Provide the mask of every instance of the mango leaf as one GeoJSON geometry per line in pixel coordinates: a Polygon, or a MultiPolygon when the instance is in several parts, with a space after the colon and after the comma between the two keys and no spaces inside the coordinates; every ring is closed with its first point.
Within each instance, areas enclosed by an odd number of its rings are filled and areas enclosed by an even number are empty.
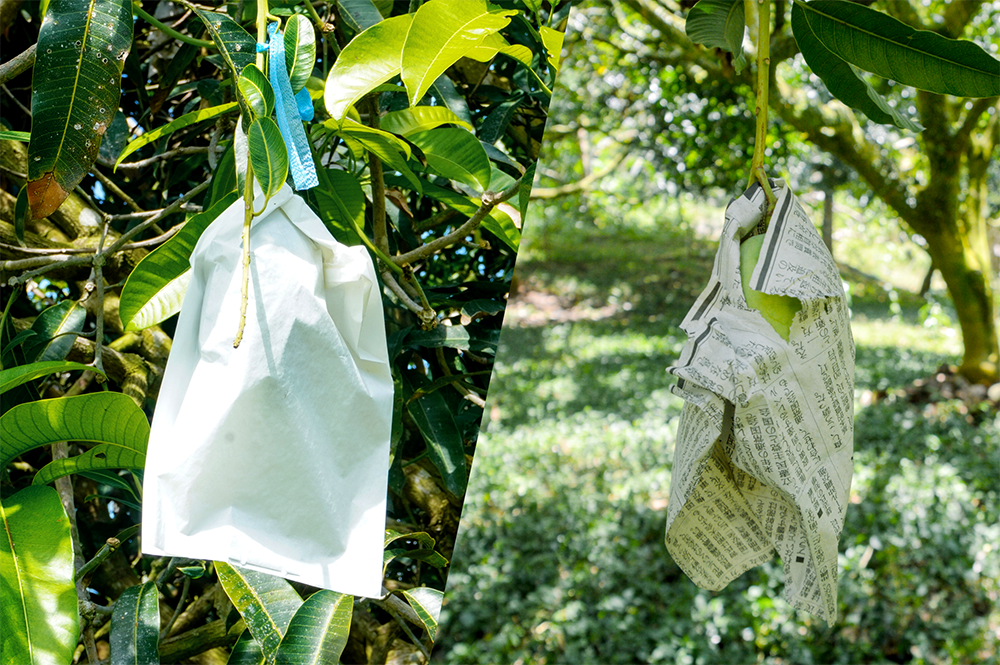
{"type": "Polygon", "coordinates": [[[453,111],[446,107],[440,106],[417,106],[390,112],[380,119],[380,129],[406,137],[417,132],[433,129],[443,124],[455,124],[464,127],[470,132],[474,131],[472,125],[458,117],[453,111]]]}
{"type": "Polygon", "coordinates": [[[71,349],[78,334],[82,332],[86,317],[86,310],[73,300],[65,300],[46,309],[37,316],[30,329],[37,334],[23,344],[23,348],[26,359],[30,361],[62,361],[71,349]]]}
{"type": "Polygon", "coordinates": [[[160,619],[158,601],[158,593],[155,583],[147,582],[126,589],[115,603],[111,625],[110,646],[112,662],[116,665],[157,665],[160,661],[158,651],[160,619]]]}
{"type": "Polygon", "coordinates": [[[30,132],[15,131],[4,129],[0,129],[0,140],[18,141],[26,143],[30,141],[30,132]]]}
{"type": "Polygon", "coordinates": [[[325,106],[333,119],[339,123],[355,103],[378,86],[386,82],[401,72],[400,55],[415,15],[406,14],[381,21],[358,34],[344,47],[330,71],[327,78],[324,95],[325,106]]]}
{"type": "MultiPolygon", "coordinates": [[[[1000,62],[971,41],[949,39],[931,31],[917,30],[885,14],[854,3],[840,0],[819,0],[812,2],[797,2],[793,4],[792,22],[793,32],[806,61],[836,96],[826,79],[811,63],[834,57],[878,76],[934,93],[976,98],[1000,96],[1000,62]]],[[[854,106],[853,102],[842,98],[845,103],[854,106]]]]}
{"type": "Polygon", "coordinates": [[[539,31],[543,45],[548,55],[548,61],[552,68],[556,70],[560,69],[561,55],[561,50],[565,35],[564,33],[547,26],[540,26],[539,31]]]}
{"type": "Polygon", "coordinates": [[[141,468],[149,433],[148,420],[132,399],[122,393],[102,392],[76,396],[31,402],[13,407],[0,418],[0,469],[28,450],[58,441],[86,441],[112,445],[117,452],[109,455],[127,460],[141,468]]]}
{"type": "Polygon", "coordinates": [[[245,67],[255,62],[256,58],[256,40],[245,30],[225,13],[205,11],[193,5],[189,5],[202,20],[211,35],[213,41],[219,48],[224,60],[230,69],[234,82],[239,76],[245,67]]]}
{"type": "Polygon", "coordinates": [[[4,662],[20,665],[64,665],[71,662],[79,633],[78,601],[74,581],[74,558],[68,518],[58,493],[50,487],[28,487],[0,501],[0,516],[4,532],[0,538],[0,626],[0,651],[4,662]]]}
{"type": "Polygon", "coordinates": [[[271,198],[284,184],[288,174],[288,157],[286,147],[280,131],[275,121],[270,118],[256,118],[250,126],[248,133],[249,158],[253,169],[253,174],[259,182],[267,200],[271,198]]]}
{"type": "Polygon", "coordinates": [[[350,631],[354,597],[329,590],[322,590],[308,597],[292,618],[278,648],[275,660],[276,665],[296,665],[308,663],[339,663],[341,655],[346,645],[350,631]]]}
{"type": "Polygon", "coordinates": [[[415,611],[427,630],[429,636],[432,641],[436,638],[436,635],[443,597],[443,592],[436,589],[425,587],[419,587],[412,589],[404,590],[403,594],[415,611]]]}
{"type": "Polygon", "coordinates": [[[744,0],[701,0],[689,11],[685,24],[685,32],[692,41],[710,48],[718,48],[731,53],[738,57],[743,54],[742,45],[745,28],[744,0]]]}
{"type": "Polygon", "coordinates": [[[489,159],[479,140],[472,134],[462,128],[439,128],[410,135],[408,139],[423,151],[429,167],[445,177],[466,184],[479,193],[489,190],[491,178],[491,168],[489,159]]]}
{"type": "Polygon", "coordinates": [[[127,157],[139,149],[155,141],[176,131],[204,121],[212,119],[236,109],[238,105],[237,101],[195,111],[183,115],[167,124],[139,135],[127,145],[118,158],[115,164],[115,169],[127,157]]]}
{"type": "MultiPolygon", "coordinates": [[[[457,498],[464,496],[468,475],[464,443],[452,409],[440,392],[436,391],[412,400],[405,407],[420,431],[427,445],[430,459],[440,472],[447,491],[457,498]]],[[[422,375],[415,372],[403,372],[404,389],[411,394],[430,382],[422,375]]]]}
{"type": "Polygon", "coordinates": [[[360,32],[382,21],[383,17],[374,3],[370,0],[337,0],[341,16],[346,23],[355,31],[360,32]]]}
{"type": "Polygon", "coordinates": [[[798,8],[800,3],[793,4],[792,17],[792,27],[801,51],[807,63],[814,73],[820,77],[831,94],[849,106],[864,113],[872,121],[884,124],[891,124],[919,133],[923,128],[918,122],[901,114],[894,108],[866,81],[861,77],[858,69],[825,47],[816,37],[806,22],[806,15],[798,8]]]}
{"type": "Polygon", "coordinates": [[[236,643],[231,650],[230,656],[227,661],[227,665],[263,665],[267,662],[259,645],[248,630],[244,630],[236,643]]]}
{"type": "Polygon", "coordinates": [[[94,367],[70,361],[47,361],[28,364],[0,370],[0,394],[15,387],[41,377],[56,373],[77,370],[91,371],[104,375],[94,367]]]}
{"type": "Polygon", "coordinates": [[[128,331],[141,330],[161,322],[180,311],[190,274],[190,256],[197,241],[210,223],[239,198],[238,192],[231,192],[209,209],[198,214],[187,221],[179,232],[162,245],[143,258],[127,278],[120,297],[119,312],[123,326],[128,331]]]}
{"type": "Polygon", "coordinates": [[[261,118],[269,117],[274,109],[275,99],[273,88],[264,73],[253,63],[244,68],[238,80],[238,86],[240,91],[256,117],[261,118]]]}
{"type": "Polygon", "coordinates": [[[342,126],[338,130],[336,123],[331,120],[324,122],[326,126],[334,129],[347,140],[355,141],[374,154],[394,170],[400,172],[412,188],[420,191],[421,183],[407,164],[406,159],[412,154],[409,144],[390,133],[368,127],[349,118],[345,118],[342,126]]]}
{"type": "MultiPolygon", "coordinates": [[[[420,190],[423,194],[443,203],[468,216],[472,216],[477,210],[481,204],[480,199],[471,199],[459,193],[438,186],[420,177],[420,190]]],[[[482,227],[487,229],[513,250],[517,252],[521,233],[513,223],[509,216],[499,210],[493,209],[482,223],[482,227]]],[[[387,186],[406,187],[408,183],[391,174],[386,174],[385,179],[387,186]]]]}
{"type": "Polygon", "coordinates": [[[314,189],[321,219],[339,241],[349,245],[357,245],[363,242],[359,236],[364,224],[365,196],[360,184],[354,176],[344,171],[326,168],[320,177],[326,181],[325,186],[314,189]]]}
{"type": "Polygon", "coordinates": [[[311,75],[315,65],[316,55],[315,33],[311,22],[303,15],[296,14],[288,18],[284,33],[284,42],[285,56],[292,92],[297,93],[303,88],[311,75]]]}
{"type": "Polygon", "coordinates": [[[385,533],[383,559],[383,572],[391,561],[398,557],[405,557],[415,560],[423,561],[437,568],[442,568],[448,565],[447,559],[433,549],[435,542],[433,538],[425,532],[402,533],[388,530],[385,533]],[[399,540],[416,540],[419,548],[411,549],[403,547],[395,548],[389,548],[390,544],[399,540]]]}
{"type": "Polygon", "coordinates": [[[36,473],[32,481],[32,485],[44,485],[66,475],[88,471],[108,469],[143,469],[145,465],[145,441],[141,445],[103,444],[96,445],[80,455],[53,461],[47,464],[36,473]]]}
{"type": "Polygon", "coordinates": [[[471,126],[472,122],[472,115],[465,97],[460,94],[455,87],[453,82],[449,79],[447,75],[443,74],[431,85],[430,93],[443,103],[463,121],[467,123],[471,126]]]}
{"type": "Polygon", "coordinates": [[[500,30],[507,25],[514,10],[490,10],[485,0],[431,0],[417,10],[403,46],[401,76],[406,87],[411,106],[420,100],[431,84],[451,66],[471,50],[481,44],[485,37],[500,30]]]}
{"type": "Polygon", "coordinates": [[[102,137],[118,109],[121,91],[120,83],[123,66],[132,42],[133,26],[130,0],[53,0],[39,30],[33,81],[32,108],[33,113],[31,139],[28,150],[28,198],[32,216],[37,219],[51,215],[88,172],[98,155],[102,137]]]}
{"type": "Polygon", "coordinates": [[[273,662],[280,643],[292,617],[302,604],[301,598],[288,582],[281,578],[234,566],[225,562],[216,562],[215,565],[219,580],[234,606],[241,615],[268,662],[273,662]]]}
{"type": "Polygon", "coordinates": [[[504,101],[494,106],[480,128],[479,139],[489,144],[494,143],[504,135],[510,122],[516,115],[521,106],[528,100],[527,96],[522,90],[516,90],[504,101]]]}
{"type": "Polygon", "coordinates": [[[465,56],[483,62],[487,62],[495,57],[497,53],[502,53],[524,64],[530,69],[533,58],[533,53],[528,47],[520,44],[511,45],[497,32],[486,36],[479,46],[469,50],[465,56]]]}

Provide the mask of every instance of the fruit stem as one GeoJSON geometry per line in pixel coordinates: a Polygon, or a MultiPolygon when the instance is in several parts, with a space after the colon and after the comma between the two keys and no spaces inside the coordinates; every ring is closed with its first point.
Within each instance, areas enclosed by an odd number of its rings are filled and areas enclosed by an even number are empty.
{"type": "Polygon", "coordinates": [[[770,38],[770,0],[757,0],[759,6],[757,26],[757,51],[756,58],[757,72],[755,108],[756,126],[754,149],[751,165],[751,174],[750,185],[755,180],[761,184],[767,201],[766,211],[755,233],[763,233],[775,207],[776,200],[765,171],[764,162],[767,140],[768,116],[768,100],[770,69],[769,42],[770,38]]]}

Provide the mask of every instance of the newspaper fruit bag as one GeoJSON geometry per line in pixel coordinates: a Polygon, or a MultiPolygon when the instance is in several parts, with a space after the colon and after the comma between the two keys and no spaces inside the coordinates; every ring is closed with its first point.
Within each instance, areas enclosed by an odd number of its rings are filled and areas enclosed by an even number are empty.
{"type": "Polygon", "coordinates": [[[747,570],[771,559],[776,551],[784,564],[786,598],[792,605],[833,622],[836,615],[838,543],[845,516],[853,469],[853,400],[854,348],[846,299],[835,263],[797,199],[783,181],[773,180],[776,204],[765,235],[741,243],[761,223],[766,203],[763,189],[756,183],[727,207],[726,220],[710,281],[681,324],[689,338],[676,365],[667,370],[680,378],[672,390],[685,400],[676,440],[665,539],[670,556],[698,586],[717,591],[747,570]]]}
{"type": "MultiPolygon", "coordinates": [[[[151,428],[144,479],[142,550],[146,553],[222,561],[352,595],[380,597],[393,386],[388,360],[380,288],[367,250],[338,243],[302,199],[285,184],[253,221],[250,233],[251,259],[245,329],[238,349],[233,346],[241,309],[244,199],[236,200],[201,236],[191,255],[191,280],[184,301],[151,428]]],[[[264,196],[258,196],[254,210],[264,207],[264,196]]]]}

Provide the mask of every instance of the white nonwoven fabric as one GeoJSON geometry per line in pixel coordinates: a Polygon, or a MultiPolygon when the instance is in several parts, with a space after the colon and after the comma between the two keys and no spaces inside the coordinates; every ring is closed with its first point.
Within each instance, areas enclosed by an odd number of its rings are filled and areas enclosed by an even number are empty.
{"type": "Polygon", "coordinates": [[[245,331],[239,348],[234,348],[241,303],[243,199],[239,199],[205,230],[191,256],[192,272],[152,422],[144,479],[142,552],[222,561],[352,595],[380,597],[393,392],[380,292],[371,260],[364,247],[348,247],[336,241],[306,204],[285,185],[253,221],[250,234],[252,255],[245,331]]]}

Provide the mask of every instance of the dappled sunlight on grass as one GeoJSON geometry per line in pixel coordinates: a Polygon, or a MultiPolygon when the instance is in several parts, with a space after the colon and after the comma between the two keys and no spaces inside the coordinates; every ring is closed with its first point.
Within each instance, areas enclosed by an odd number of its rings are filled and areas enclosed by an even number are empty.
{"type": "MultiPolygon", "coordinates": [[[[516,299],[509,309],[463,519],[435,658],[446,663],[732,663],[977,663],[1000,647],[1000,562],[995,545],[1000,539],[1000,492],[997,481],[1000,429],[995,415],[973,415],[961,401],[910,403],[903,389],[946,363],[958,363],[960,346],[937,325],[925,327],[909,302],[894,313],[876,299],[862,299],[853,327],[857,348],[857,391],[880,394],[856,415],[856,474],[842,540],[839,620],[832,626],[791,608],[783,599],[784,577],[780,558],[747,572],[718,594],[694,587],[669,557],[662,542],[674,442],[682,401],[671,393],[666,367],[674,362],[686,339],[678,325],[707,276],[710,260],[677,267],[679,257],[646,266],[536,262],[519,274],[528,287],[557,295],[563,308],[584,300],[601,307],[624,281],[655,286],[627,292],[633,307],[599,319],[566,320],[558,308],[548,310],[553,320],[520,325],[516,299]],[[661,306],[667,285],[649,277],[665,275],[684,283],[669,306],[661,306]]],[[[623,248],[607,238],[593,254],[620,257],[623,248]]],[[[641,255],[632,238],[622,245],[641,255]]]]}

